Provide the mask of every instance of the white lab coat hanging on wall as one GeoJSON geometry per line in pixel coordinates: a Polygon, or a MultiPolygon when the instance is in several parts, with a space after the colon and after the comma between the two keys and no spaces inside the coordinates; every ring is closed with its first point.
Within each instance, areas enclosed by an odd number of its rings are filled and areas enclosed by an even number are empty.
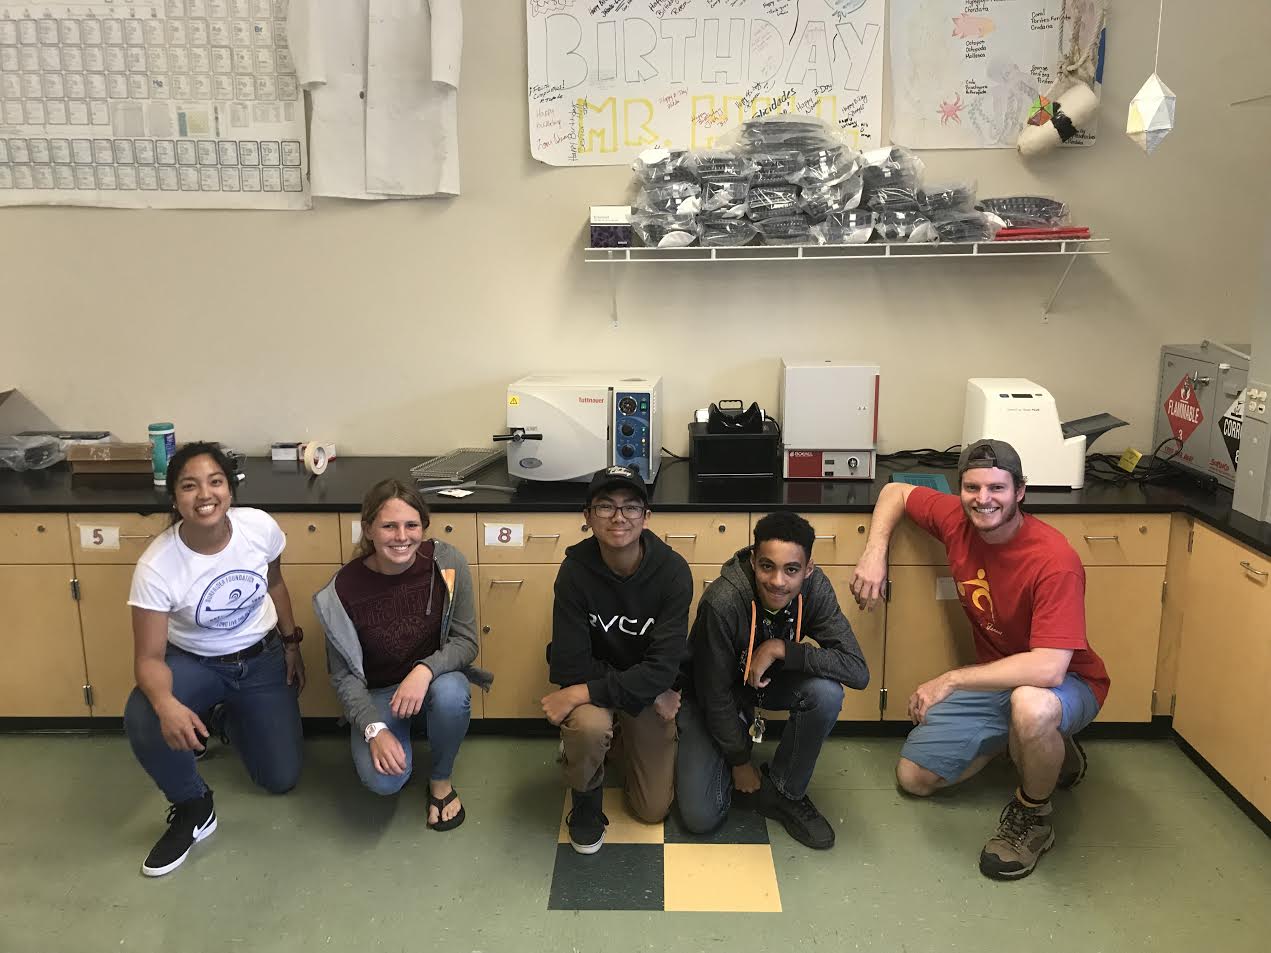
{"type": "Polygon", "coordinates": [[[310,135],[311,183],[313,195],[363,199],[401,198],[459,194],[457,98],[462,41],[461,0],[290,0],[288,15],[289,43],[299,82],[310,93],[312,108],[310,135]]]}

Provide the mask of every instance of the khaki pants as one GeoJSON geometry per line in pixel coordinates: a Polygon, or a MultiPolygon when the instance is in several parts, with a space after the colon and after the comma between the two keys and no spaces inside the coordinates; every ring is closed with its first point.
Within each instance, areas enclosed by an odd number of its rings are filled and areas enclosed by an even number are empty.
{"type": "Polygon", "coordinates": [[[589,791],[603,784],[605,759],[613,746],[624,767],[626,796],[634,814],[647,823],[661,822],[668,813],[674,794],[674,771],[677,747],[676,723],[660,717],[651,705],[636,716],[589,704],[577,706],[561,725],[563,756],[562,762],[566,781],[573,790],[589,791]],[[615,716],[617,721],[617,742],[615,746],[615,716]]]}

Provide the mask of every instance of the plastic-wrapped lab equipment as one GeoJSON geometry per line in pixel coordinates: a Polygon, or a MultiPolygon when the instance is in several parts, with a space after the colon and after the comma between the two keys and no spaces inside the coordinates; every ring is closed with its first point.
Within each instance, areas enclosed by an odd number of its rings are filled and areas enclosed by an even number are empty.
{"type": "Polygon", "coordinates": [[[793,216],[799,214],[799,189],[792,185],[752,186],[748,196],[748,218],[757,222],[772,218],[793,216]]]}
{"type": "Polygon", "coordinates": [[[862,244],[869,242],[875,231],[876,215],[872,210],[862,209],[854,209],[845,211],[829,213],[823,222],[813,226],[810,230],[812,238],[817,244],[824,245],[862,244]]]}
{"type": "Polygon", "coordinates": [[[812,223],[804,215],[791,215],[789,216],[775,217],[755,222],[755,226],[763,239],[763,245],[799,245],[812,243],[811,227],[812,223]]]}
{"type": "Polygon", "coordinates": [[[0,435],[0,469],[9,469],[19,471],[42,469],[55,465],[65,459],[66,453],[62,441],[52,436],[25,437],[0,435]]]}
{"type": "Polygon", "coordinates": [[[694,244],[697,239],[697,221],[695,216],[689,215],[680,216],[661,213],[636,212],[632,216],[632,227],[643,246],[664,248],[685,247],[694,244]]]}
{"type": "Polygon", "coordinates": [[[977,207],[986,212],[995,214],[1005,222],[1006,227],[1017,228],[1043,228],[1064,226],[1069,220],[1069,210],[1065,203],[1052,198],[1036,196],[1011,196],[982,199],[977,207]]]}
{"type": "Polygon", "coordinates": [[[705,219],[699,223],[699,243],[705,247],[735,247],[749,244],[759,233],[757,227],[750,222],[743,220],[729,220],[705,219]]]}
{"type": "Polygon", "coordinates": [[[916,195],[919,211],[929,216],[945,212],[960,211],[969,212],[974,210],[976,202],[976,186],[974,182],[957,182],[937,185],[927,185],[919,188],[916,195]]]}
{"type": "Polygon", "coordinates": [[[672,182],[665,185],[644,187],[638,191],[632,203],[634,208],[645,212],[678,215],[696,215],[700,209],[701,186],[695,182],[672,182]]]}

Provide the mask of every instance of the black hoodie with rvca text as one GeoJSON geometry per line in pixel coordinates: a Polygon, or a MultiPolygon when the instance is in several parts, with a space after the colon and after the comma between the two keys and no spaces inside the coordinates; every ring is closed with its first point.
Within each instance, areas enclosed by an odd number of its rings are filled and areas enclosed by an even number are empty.
{"type": "Polygon", "coordinates": [[[632,576],[619,577],[604,563],[598,541],[592,536],[568,548],[555,582],[552,638],[550,650],[550,680],[561,687],[587,683],[592,704],[638,714],[661,694],[675,686],[687,654],[688,613],[693,593],[692,577],[687,562],[647,528],[640,537],[644,555],[632,576]]]}

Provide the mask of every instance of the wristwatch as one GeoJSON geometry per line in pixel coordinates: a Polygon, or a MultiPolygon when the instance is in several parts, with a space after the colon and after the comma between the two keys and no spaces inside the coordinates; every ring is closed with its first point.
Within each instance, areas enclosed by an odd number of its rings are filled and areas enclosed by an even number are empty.
{"type": "Polygon", "coordinates": [[[294,645],[302,642],[304,635],[303,630],[300,626],[296,626],[290,635],[280,633],[280,641],[286,645],[294,645]]]}
{"type": "Polygon", "coordinates": [[[387,729],[386,723],[380,722],[368,724],[364,730],[364,740],[369,744],[371,740],[377,736],[380,732],[387,729]]]}

